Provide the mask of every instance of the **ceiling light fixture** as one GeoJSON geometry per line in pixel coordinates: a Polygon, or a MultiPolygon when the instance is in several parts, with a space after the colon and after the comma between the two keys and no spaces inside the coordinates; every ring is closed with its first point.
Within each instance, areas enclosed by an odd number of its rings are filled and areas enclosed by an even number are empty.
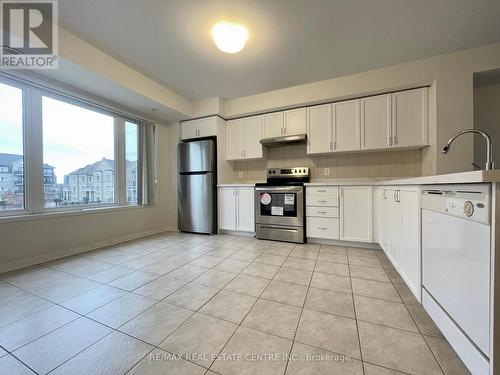
{"type": "Polygon", "coordinates": [[[212,36],[218,49],[226,53],[237,53],[243,49],[248,38],[248,31],[243,25],[225,22],[218,22],[212,29],[212,36]]]}

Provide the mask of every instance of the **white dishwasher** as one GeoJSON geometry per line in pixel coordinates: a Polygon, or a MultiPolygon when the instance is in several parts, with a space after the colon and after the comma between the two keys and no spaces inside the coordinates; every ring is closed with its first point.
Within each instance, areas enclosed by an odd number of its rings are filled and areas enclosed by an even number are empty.
{"type": "Polygon", "coordinates": [[[490,255],[491,251],[490,198],[490,187],[486,184],[480,185],[458,185],[434,186],[423,191],[422,202],[422,256],[423,290],[422,300],[424,307],[466,365],[473,374],[489,374],[490,318],[490,255]]]}

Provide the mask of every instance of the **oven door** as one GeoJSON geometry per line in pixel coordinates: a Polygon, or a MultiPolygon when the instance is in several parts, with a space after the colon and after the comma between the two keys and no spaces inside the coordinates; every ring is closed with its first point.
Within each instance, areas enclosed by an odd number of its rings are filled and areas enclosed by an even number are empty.
{"type": "Polygon", "coordinates": [[[297,226],[303,227],[304,209],[304,186],[285,186],[283,187],[255,187],[255,216],[257,224],[263,224],[297,226]]]}

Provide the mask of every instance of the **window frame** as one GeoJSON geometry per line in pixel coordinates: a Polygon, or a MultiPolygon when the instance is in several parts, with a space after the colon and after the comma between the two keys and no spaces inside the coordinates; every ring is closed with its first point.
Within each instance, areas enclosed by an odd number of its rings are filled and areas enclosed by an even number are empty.
{"type": "MultiPolygon", "coordinates": [[[[101,212],[106,209],[135,208],[145,208],[138,202],[126,202],[125,139],[125,121],[137,124],[138,133],[137,140],[139,144],[139,129],[142,119],[107,107],[69,93],[62,93],[52,88],[43,86],[37,83],[13,78],[0,74],[0,83],[8,85],[22,90],[23,118],[22,122],[23,144],[24,190],[24,208],[0,212],[0,221],[5,221],[33,215],[44,216],[51,216],[59,213],[63,214],[89,212],[101,212]],[[113,117],[114,121],[114,156],[115,160],[114,183],[114,203],[108,203],[77,205],[64,207],[45,207],[44,200],[43,136],[43,127],[42,100],[43,96],[113,117]]],[[[142,155],[138,153],[138,175],[142,155]]],[[[106,180],[107,173],[102,173],[102,180],[106,180]]],[[[135,188],[139,191],[139,185],[135,188]]]]}

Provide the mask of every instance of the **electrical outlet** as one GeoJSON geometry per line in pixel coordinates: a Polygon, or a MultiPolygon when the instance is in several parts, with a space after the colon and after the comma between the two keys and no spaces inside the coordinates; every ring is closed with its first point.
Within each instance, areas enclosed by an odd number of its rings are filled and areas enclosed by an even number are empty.
{"type": "Polygon", "coordinates": [[[239,178],[243,178],[243,173],[241,170],[238,174],[239,178]]]}
{"type": "Polygon", "coordinates": [[[329,176],[329,168],[324,168],[324,176],[329,176]]]}

